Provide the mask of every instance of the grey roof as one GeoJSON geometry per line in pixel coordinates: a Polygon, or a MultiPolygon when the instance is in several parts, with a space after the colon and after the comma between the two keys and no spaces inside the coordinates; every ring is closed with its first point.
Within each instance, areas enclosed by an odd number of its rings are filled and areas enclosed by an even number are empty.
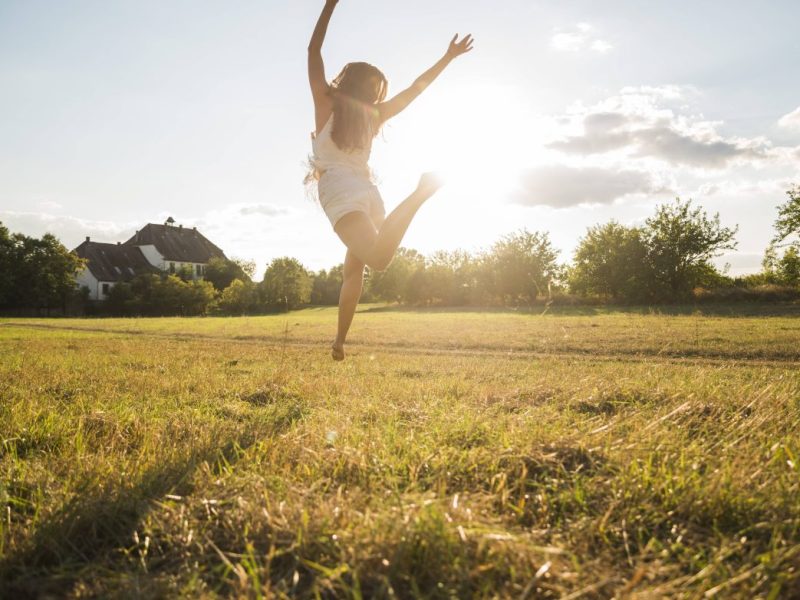
{"type": "Polygon", "coordinates": [[[207,263],[212,257],[226,258],[223,251],[194,229],[164,225],[149,224],[124,243],[125,246],[131,246],[154,245],[165,260],[182,262],[207,263]]]}
{"type": "Polygon", "coordinates": [[[94,277],[100,281],[116,282],[129,280],[140,273],[155,272],[160,272],[149,263],[138,247],[114,244],[85,241],[73,251],[80,257],[87,259],[87,267],[94,277]]]}

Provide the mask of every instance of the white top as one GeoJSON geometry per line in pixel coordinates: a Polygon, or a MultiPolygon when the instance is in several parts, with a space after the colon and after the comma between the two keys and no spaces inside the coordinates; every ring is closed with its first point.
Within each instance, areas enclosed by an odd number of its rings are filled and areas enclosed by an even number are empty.
{"type": "Polygon", "coordinates": [[[365,149],[356,149],[349,151],[344,151],[338,147],[332,137],[333,121],[332,115],[318,135],[312,135],[313,166],[321,173],[334,169],[345,169],[370,177],[370,172],[368,164],[371,152],[371,141],[365,149]]]}

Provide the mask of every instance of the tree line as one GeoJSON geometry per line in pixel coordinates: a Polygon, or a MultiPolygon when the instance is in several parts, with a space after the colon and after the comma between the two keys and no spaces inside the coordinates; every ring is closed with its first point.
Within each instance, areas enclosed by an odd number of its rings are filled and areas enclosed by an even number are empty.
{"type": "MultiPolygon", "coordinates": [[[[780,206],[774,237],[766,251],[761,272],[734,279],[714,267],[712,259],[736,247],[737,227],[725,227],[717,214],[710,216],[690,201],[677,200],[656,207],[653,215],[637,227],[612,221],[589,228],[578,243],[570,263],[561,263],[547,232],[518,231],[505,236],[483,252],[443,251],[426,256],[412,249],[401,248],[386,271],[367,273],[363,300],[427,306],[524,306],[547,302],[655,304],[691,301],[782,300],[800,298],[800,186],[789,189],[787,202],[780,206]]],[[[296,258],[284,257],[271,261],[260,282],[254,282],[255,264],[244,260],[211,259],[203,280],[194,280],[190,271],[173,274],[142,274],[112,287],[108,299],[91,310],[117,315],[191,315],[214,314],[239,315],[290,310],[305,305],[336,305],[342,280],[343,265],[316,272],[309,271],[296,258]]],[[[49,234],[39,240],[10,232],[0,224],[0,308],[61,306],[82,294],[75,289],[74,275],[84,264],[49,234]]]]}
{"type": "MultiPolygon", "coordinates": [[[[413,250],[402,249],[386,271],[369,275],[365,289],[366,299],[415,305],[435,305],[522,306],[545,302],[647,304],[705,301],[770,300],[800,299],[800,186],[788,191],[788,201],[780,207],[775,236],[766,251],[761,272],[741,277],[731,277],[715,267],[712,260],[727,250],[735,250],[737,227],[725,227],[717,214],[710,216],[690,201],[677,200],[656,207],[653,215],[641,226],[629,226],[613,221],[591,227],[579,241],[569,264],[562,264],[546,232],[531,232],[524,229],[506,236],[481,253],[438,252],[426,257],[413,250]]],[[[335,304],[334,293],[341,281],[341,266],[315,274],[311,303],[335,304]]]]}
{"type": "MultiPolygon", "coordinates": [[[[791,300],[800,298],[800,186],[788,191],[788,201],[780,207],[775,236],[766,251],[761,273],[732,278],[715,267],[711,259],[737,247],[735,238],[738,228],[723,226],[718,215],[709,215],[699,207],[679,199],[656,207],[653,215],[641,226],[629,226],[613,221],[591,227],[579,241],[570,264],[562,264],[547,232],[533,232],[523,229],[505,236],[482,252],[442,251],[426,256],[413,249],[401,248],[386,271],[367,273],[362,301],[393,302],[410,305],[469,306],[523,306],[546,302],[652,304],[694,301],[791,300]]],[[[227,301],[218,305],[219,310],[233,314],[258,310],[259,303],[288,309],[302,305],[336,305],[342,280],[343,265],[316,272],[307,271],[297,259],[281,258],[270,264],[260,285],[242,279],[223,293],[227,301]]]]}
{"type": "Polygon", "coordinates": [[[80,296],[76,289],[74,276],[84,266],[84,261],[68,251],[54,235],[46,234],[40,239],[17,233],[11,233],[0,221],[0,310],[7,310],[23,308],[49,312],[55,309],[65,312],[68,305],[72,303],[80,296]]]}

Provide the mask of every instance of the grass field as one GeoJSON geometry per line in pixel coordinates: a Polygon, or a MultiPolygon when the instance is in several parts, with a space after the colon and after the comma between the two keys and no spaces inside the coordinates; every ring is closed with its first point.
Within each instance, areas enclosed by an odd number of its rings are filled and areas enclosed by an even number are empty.
{"type": "Polygon", "coordinates": [[[0,320],[0,597],[151,597],[640,598],[800,598],[800,305],[771,311],[657,314],[644,311],[564,310],[546,313],[365,310],[356,316],[348,361],[337,365],[326,354],[336,317],[334,309],[314,309],[272,317],[218,319],[0,320]]]}

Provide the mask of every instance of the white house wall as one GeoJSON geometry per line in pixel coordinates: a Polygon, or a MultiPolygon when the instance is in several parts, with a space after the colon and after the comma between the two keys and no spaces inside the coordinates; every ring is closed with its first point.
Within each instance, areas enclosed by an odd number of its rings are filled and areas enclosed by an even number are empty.
{"type": "Polygon", "coordinates": [[[85,287],[89,289],[89,298],[92,300],[99,300],[100,289],[99,282],[92,274],[88,268],[84,268],[76,277],[76,282],[79,288],[85,287]]]}
{"type": "Polygon", "coordinates": [[[196,280],[203,280],[205,275],[205,270],[207,266],[207,263],[195,263],[175,261],[165,260],[163,267],[164,271],[170,274],[178,274],[183,268],[190,268],[192,273],[192,278],[196,280]],[[197,269],[199,267],[201,268],[201,272],[199,275],[197,269]]]}

